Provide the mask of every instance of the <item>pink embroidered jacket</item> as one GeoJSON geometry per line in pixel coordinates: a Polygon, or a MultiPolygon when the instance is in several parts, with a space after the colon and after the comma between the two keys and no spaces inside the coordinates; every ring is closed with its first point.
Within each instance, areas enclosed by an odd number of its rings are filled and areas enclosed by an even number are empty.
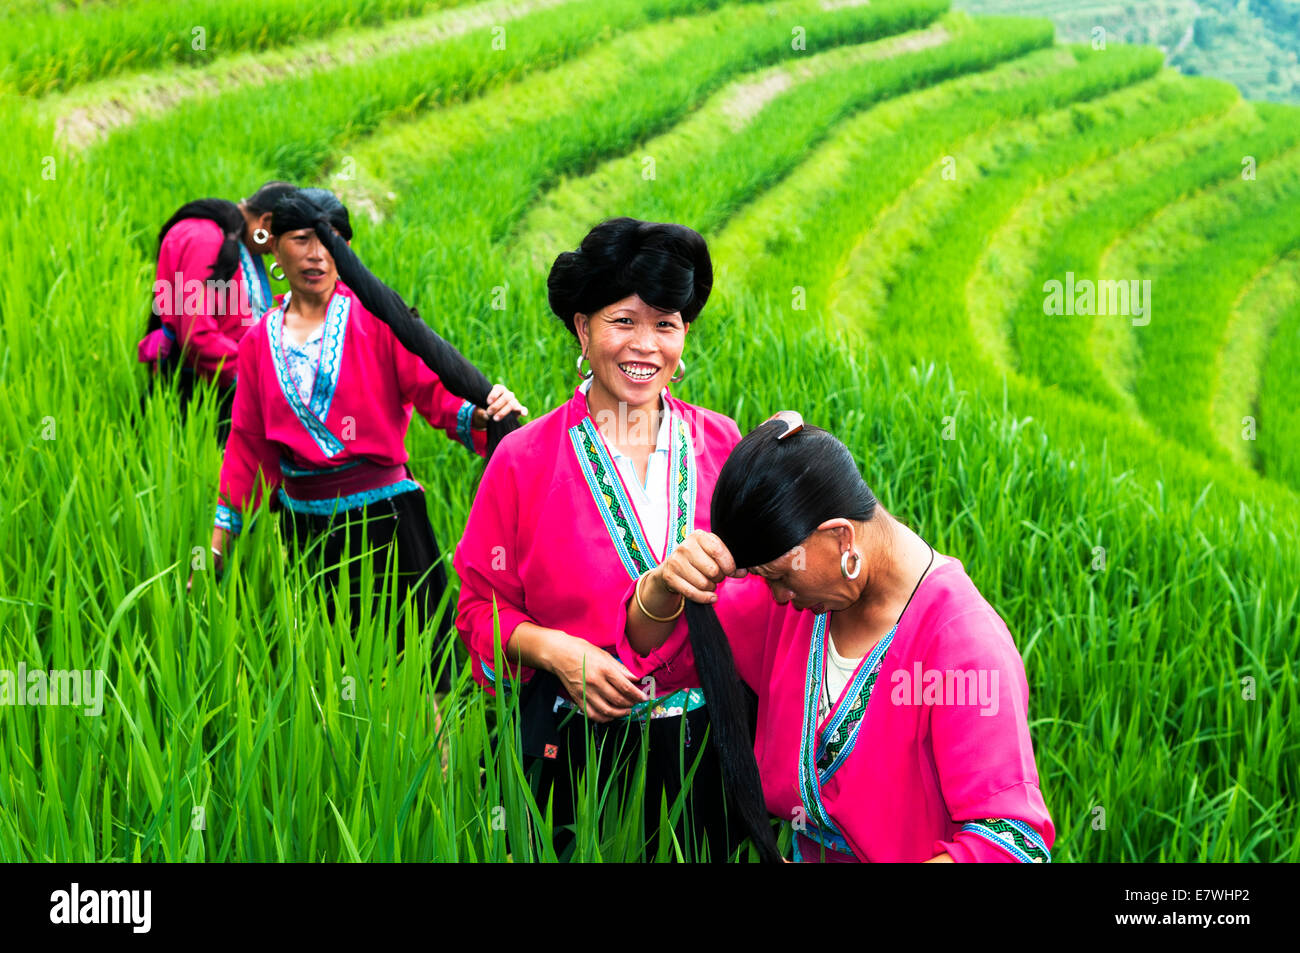
{"type": "MultiPolygon", "coordinates": [[[[222,464],[216,525],[239,533],[243,515],[260,501],[260,473],[272,490],[286,477],[335,472],[360,463],[373,464],[375,472],[388,472],[409,460],[404,441],[415,408],[432,424],[480,455],[486,456],[486,432],[470,428],[474,405],[450,393],[423,362],[400,345],[386,324],[370,313],[341,281],[329,302],[315,384],[306,403],[291,378],[283,343],[283,300],[254,325],[240,343],[238,359],[239,378],[232,410],[232,427],[222,464]]],[[[343,501],[339,509],[365,501],[343,501]]]]}
{"type": "MultiPolygon", "coordinates": [[[[868,653],[831,711],[819,717],[818,701],[825,688],[826,616],[776,603],[761,576],[723,580],[715,608],[731,644],[740,676],[760,696],[755,751],[768,810],[794,826],[798,855],[803,860],[920,862],[946,852],[956,861],[1048,861],[1055,831],[1040,790],[1028,724],[1028,691],[1022,660],[1002,619],[980,595],[959,561],[951,558],[925,578],[898,626],[868,653]]],[[[641,658],[626,639],[626,615],[618,654],[635,675],[654,672],[690,647],[683,619],[654,656],[641,658]]],[[[633,592],[627,586],[622,602],[625,611],[633,592]]]]}
{"type": "MultiPolygon", "coordinates": [[[[489,689],[498,678],[494,660],[493,613],[497,614],[503,651],[518,625],[525,621],[560,630],[613,652],[623,625],[621,600],[629,581],[656,564],[695,528],[709,530],[709,503],[720,467],[741,435],[729,417],[676,400],[665,390],[663,400],[671,413],[668,530],[665,539],[647,539],[580,389],[570,401],[504,438],[487,466],[453,562],[462,583],[456,625],[472,657],[475,680],[489,689]]],[[[657,694],[700,685],[689,646],[655,673],[657,694]]],[[[525,667],[517,674],[528,679],[533,672],[525,667]]]]}
{"type": "MultiPolygon", "coordinates": [[[[225,238],[220,226],[211,220],[183,219],[168,230],[161,245],[154,287],[154,309],[167,333],[182,350],[182,361],[207,379],[216,376],[223,387],[234,383],[239,342],[271,302],[270,288],[260,256],[253,255],[241,242],[239,246],[240,263],[228,285],[209,281],[210,271],[225,238]]],[[[144,355],[143,342],[141,360],[152,359],[158,355],[144,355]]]]}

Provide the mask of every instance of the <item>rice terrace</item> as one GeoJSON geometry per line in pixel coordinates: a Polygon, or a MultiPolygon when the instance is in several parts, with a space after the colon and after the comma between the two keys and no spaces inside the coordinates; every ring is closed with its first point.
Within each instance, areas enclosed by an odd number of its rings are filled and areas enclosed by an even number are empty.
{"type": "MultiPolygon", "coordinates": [[[[201,387],[184,417],[136,358],[151,299],[160,223],[190,199],[246,196],[269,180],[330,189],[350,210],[355,255],[495,383],[505,382],[536,419],[572,398],[578,346],[548,305],[548,271],[599,222],[617,216],[690,226],[708,240],[714,291],[690,332],[674,397],[734,419],[742,436],[785,408],[841,439],[887,511],[962,566],[1010,631],[1028,683],[1028,726],[1058,862],[1300,861],[1300,629],[1300,104],[1245,97],[1232,82],[1171,69],[1167,49],[1108,40],[1078,13],[1072,40],[1036,12],[1051,4],[896,0],[217,0],[15,0],[0,31],[4,123],[0,382],[0,858],[4,861],[694,861],[699,846],[645,831],[646,814],[676,820],[680,803],[642,804],[644,758],[619,785],[583,775],[569,845],[552,842],[553,806],[532,797],[520,751],[517,697],[477,685],[461,640],[437,635],[458,610],[453,562],[485,465],[424,421],[414,421],[405,442],[451,584],[431,623],[407,624],[400,660],[392,620],[363,601],[338,612],[272,512],[250,513],[219,574],[209,548],[223,458],[215,388],[201,387]]],[[[1300,2],[1275,0],[1278,21],[1300,36],[1300,2]]],[[[1126,4],[1076,4],[1123,20],[1126,4]]],[[[1255,78],[1285,93],[1286,68],[1255,78]]],[[[790,817],[776,831],[788,858],[790,817]]]]}

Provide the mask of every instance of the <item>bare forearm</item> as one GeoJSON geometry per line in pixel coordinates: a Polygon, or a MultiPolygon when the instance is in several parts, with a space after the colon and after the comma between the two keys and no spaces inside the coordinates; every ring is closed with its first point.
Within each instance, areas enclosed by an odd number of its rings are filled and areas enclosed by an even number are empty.
{"type": "Polygon", "coordinates": [[[629,601],[626,632],[629,644],[641,656],[647,656],[666,641],[675,627],[676,619],[665,622],[658,622],[648,617],[647,612],[661,618],[672,617],[680,605],[683,597],[669,592],[662,580],[662,574],[657,570],[650,573],[640,581],[638,592],[646,612],[641,611],[635,596],[629,601]]]}
{"type": "Polygon", "coordinates": [[[540,670],[553,672],[569,641],[572,637],[560,630],[546,628],[531,622],[522,622],[515,628],[505,648],[505,654],[507,661],[540,670]]]}

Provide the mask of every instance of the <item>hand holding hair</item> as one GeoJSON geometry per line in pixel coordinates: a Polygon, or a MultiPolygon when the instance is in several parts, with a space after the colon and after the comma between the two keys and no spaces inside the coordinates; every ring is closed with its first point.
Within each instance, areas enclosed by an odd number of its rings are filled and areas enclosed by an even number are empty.
{"type": "Polygon", "coordinates": [[[654,593],[655,605],[662,607],[671,597],[674,609],[682,596],[693,602],[712,605],[717,599],[715,591],[719,583],[726,577],[743,578],[748,570],[737,568],[730,552],[718,536],[702,530],[695,530],[649,575],[655,586],[647,583],[642,594],[648,608],[654,609],[650,602],[650,594],[654,593]]]}
{"type": "MultiPolygon", "coordinates": [[[[419,317],[418,311],[408,306],[398,293],[370,272],[324,215],[320,213],[310,223],[333,258],[341,280],[355,293],[365,307],[389,327],[403,347],[423,360],[439,377],[448,390],[482,408],[487,409],[493,387],[481,371],[419,317]]],[[[489,456],[504,435],[520,427],[517,411],[512,411],[504,420],[488,420],[489,456]]]]}

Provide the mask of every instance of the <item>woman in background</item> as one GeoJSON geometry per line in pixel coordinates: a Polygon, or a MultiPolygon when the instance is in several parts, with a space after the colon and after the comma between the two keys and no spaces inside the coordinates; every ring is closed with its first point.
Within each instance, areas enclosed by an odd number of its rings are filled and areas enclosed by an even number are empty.
{"type": "Polygon", "coordinates": [[[198,381],[216,381],[220,391],[220,430],[224,438],[233,394],[239,340],[272,304],[270,285],[262,257],[271,250],[269,229],[273,205],[296,188],[287,182],[271,181],[240,202],[209,198],[186,203],[163,225],[159,233],[159,247],[153,305],[146,335],[138,345],[138,360],[149,365],[155,382],[176,377],[182,418],[198,381]]]}
{"type": "MultiPolygon", "coordinates": [[[[262,485],[276,490],[300,553],[314,540],[331,587],[337,584],[339,556],[370,549],[377,579],[384,579],[395,549],[397,600],[413,594],[418,628],[435,612],[446,586],[446,574],[427,514],[424,492],[409,471],[404,439],[415,408],[434,426],[479,456],[516,424],[512,414],[526,412],[504,385],[490,386],[482,374],[418,320],[395,293],[367,271],[348,246],[352,233],[347,209],[328,191],[306,188],[281,199],[271,218],[272,247],[291,289],[241,341],[232,429],[224,457],[212,547],[218,558],[260,498],[262,485]],[[393,322],[406,334],[417,323],[437,345],[418,356],[400,343],[393,322]],[[345,270],[352,285],[340,279],[345,270]]],[[[350,564],[355,620],[360,606],[361,563],[355,557],[350,564]]],[[[395,642],[399,652],[405,641],[398,625],[395,642]]]]}

